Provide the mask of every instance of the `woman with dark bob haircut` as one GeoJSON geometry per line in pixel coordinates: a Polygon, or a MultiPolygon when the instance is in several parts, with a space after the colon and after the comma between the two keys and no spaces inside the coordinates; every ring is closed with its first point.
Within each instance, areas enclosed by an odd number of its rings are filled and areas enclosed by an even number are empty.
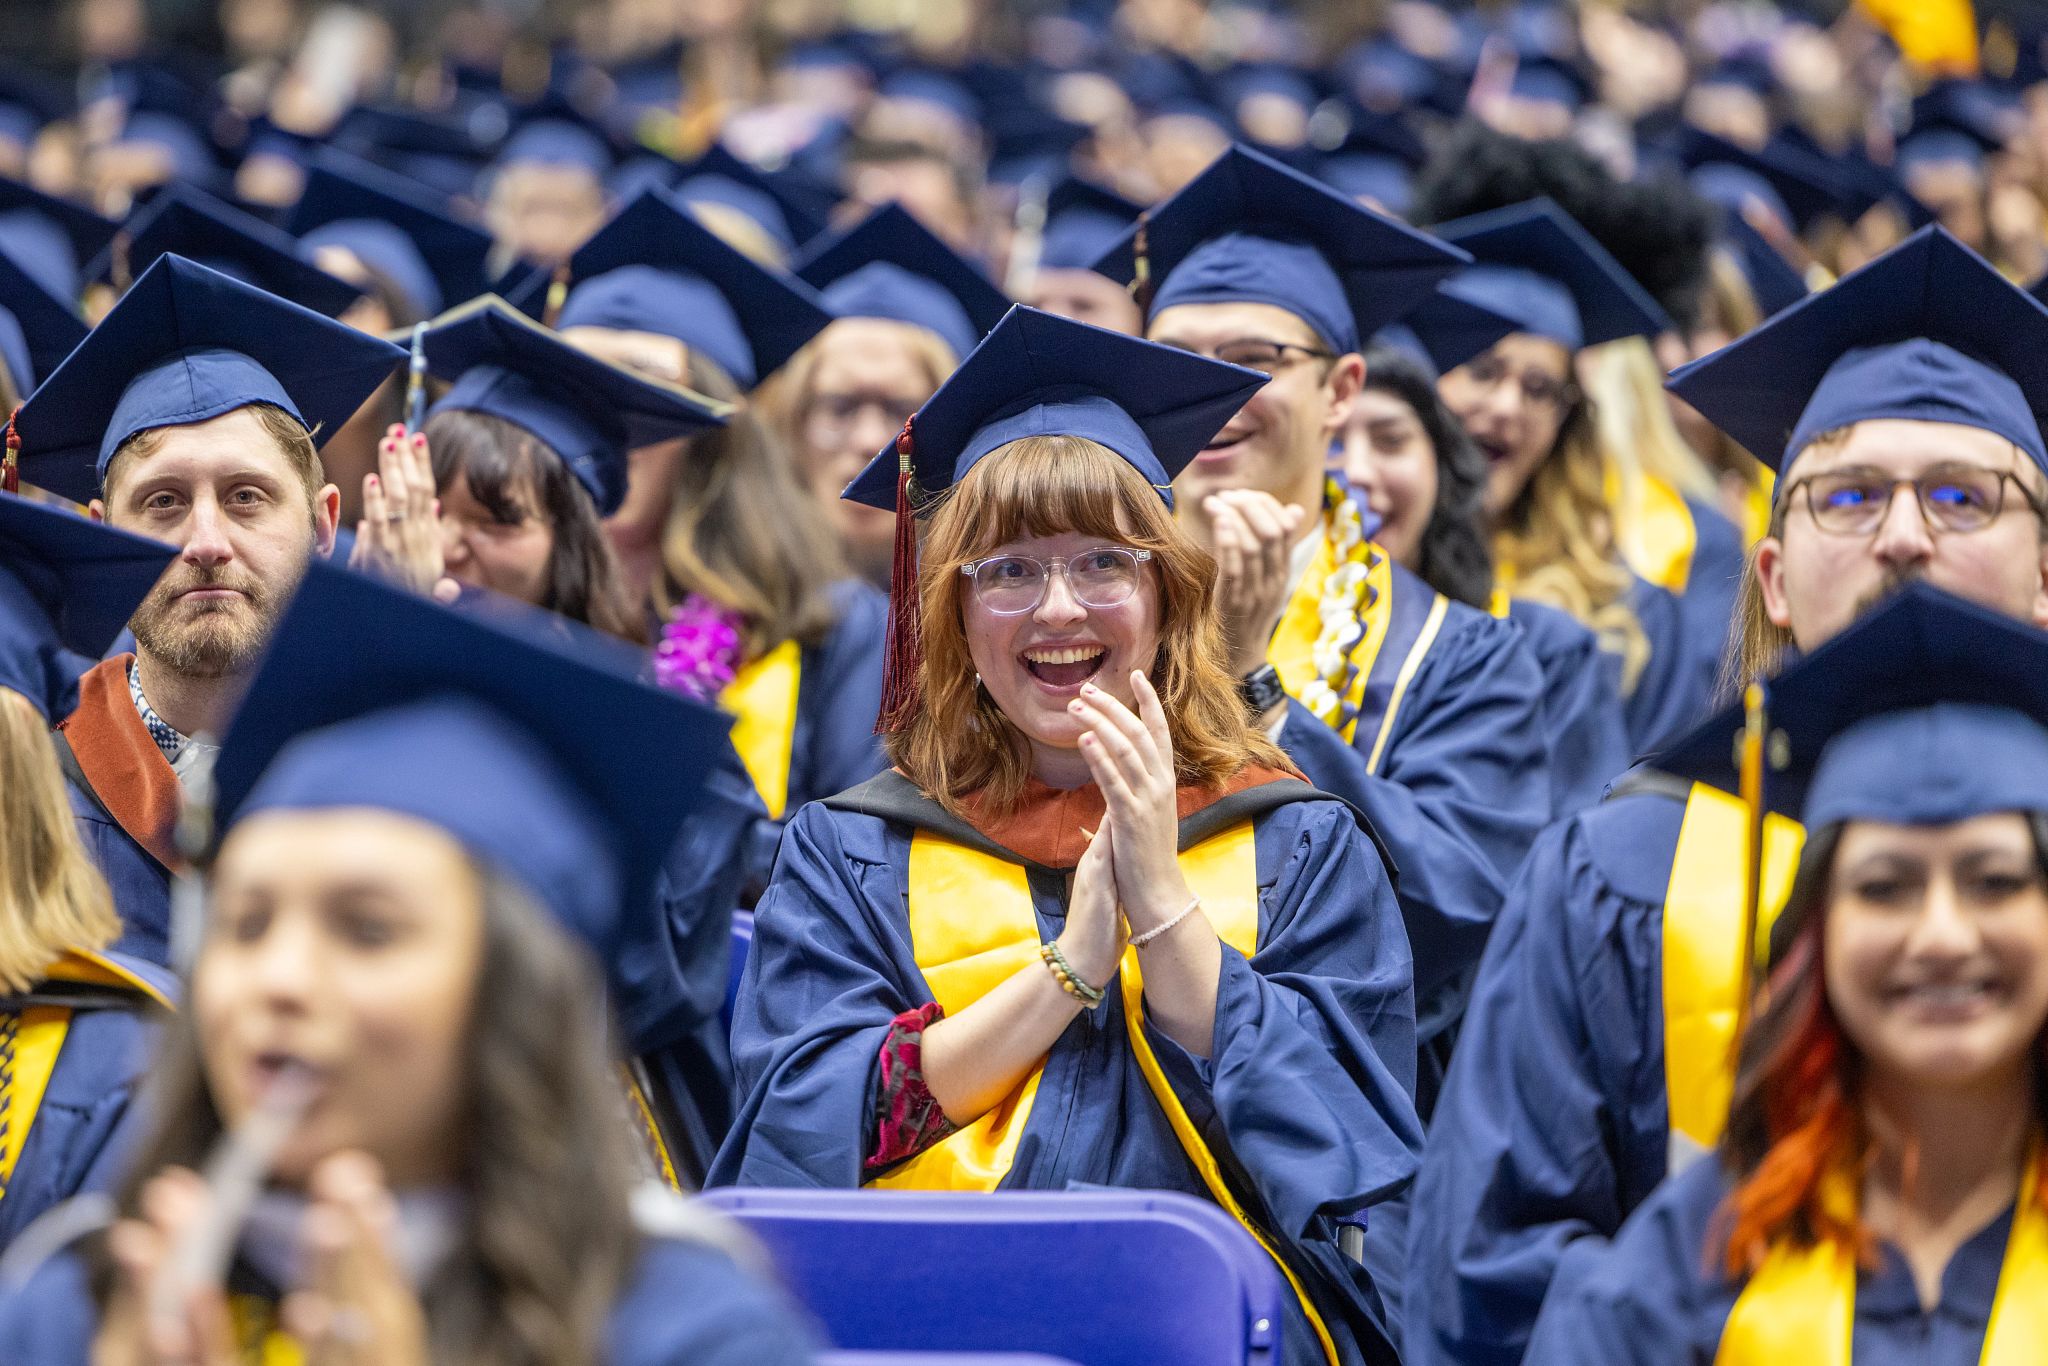
{"type": "Polygon", "coordinates": [[[733,1033],[742,1110],[712,1175],[714,1183],[960,1190],[1062,1189],[1073,1183],[1181,1191],[1216,1201],[1253,1231],[1288,1279],[1283,1359],[1294,1364],[1390,1360],[1380,1298],[1369,1276],[1338,1249],[1338,1223],[1402,1189],[1418,1147],[1411,958],[1384,860],[1350,808],[1311,789],[1251,719],[1224,662],[1212,560],[1173,521],[1169,480],[1264,380],[1261,375],[1168,348],[1017,307],[849,490],[869,505],[899,507],[896,613],[884,716],[893,771],[797,814],[761,906],[733,1033]],[[920,551],[906,519],[914,506],[929,517],[920,551]]]}

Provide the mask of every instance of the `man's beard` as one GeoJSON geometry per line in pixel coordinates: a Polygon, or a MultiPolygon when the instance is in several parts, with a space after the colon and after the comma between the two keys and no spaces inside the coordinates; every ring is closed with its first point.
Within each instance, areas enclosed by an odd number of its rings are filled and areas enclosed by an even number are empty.
{"type": "Polygon", "coordinates": [[[249,668],[259,656],[274,626],[280,602],[288,600],[297,580],[270,587],[241,572],[201,569],[187,571],[181,565],[162,578],[133,616],[130,624],[139,648],[156,665],[187,678],[210,679],[224,678],[249,668]],[[176,595],[198,588],[223,588],[238,591],[242,598],[180,604],[176,595]]]}
{"type": "Polygon", "coordinates": [[[1889,565],[1884,572],[1884,578],[1878,586],[1862,596],[1855,605],[1854,619],[1860,620],[1874,609],[1882,605],[1910,585],[1925,578],[1924,569],[1916,567],[1901,568],[1889,565]]]}

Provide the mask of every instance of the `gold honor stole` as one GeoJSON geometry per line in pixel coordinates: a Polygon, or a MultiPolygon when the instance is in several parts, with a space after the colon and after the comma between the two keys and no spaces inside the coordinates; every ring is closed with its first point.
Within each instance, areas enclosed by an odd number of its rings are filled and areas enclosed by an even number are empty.
{"type": "MultiPolygon", "coordinates": [[[[1853,1249],[1831,1240],[1808,1247],[1785,1242],[1774,1244],[1739,1296],[1724,1327],[1715,1366],[1770,1366],[1790,1362],[1803,1366],[1851,1366],[1858,1264],[1853,1249]]],[[[2048,1338],[2048,1212],[2043,1211],[2038,1183],[2042,1156],[2038,1138],[2031,1142],[1980,1359],[1982,1366],[2033,1366],[2041,1361],[2048,1338]]],[[[1853,1213],[1858,1194],[1852,1176],[1840,1172],[1831,1177],[1822,1199],[1846,1213],[1853,1213]]]]}
{"type": "Polygon", "coordinates": [[[1606,505],[1616,510],[1616,538],[1624,563],[1641,578],[1674,594],[1682,594],[1688,583],[1697,541],[1697,526],[1683,496],[1668,483],[1647,473],[1639,473],[1624,486],[1619,473],[1610,462],[1603,476],[1606,505]]]}
{"type": "Polygon", "coordinates": [[[720,705],[736,718],[730,737],[771,818],[781,820],[786,808],[801,676],[801,646],[792,638],[740,668],[720,696],[720,705]]]}
{"type": "MultiPolygon", "coordinates": [[[[908,911],[914,958],[935,1000],[950,1017],[1020,971],[1043,970],[1039,961],[1040,929],[1023,866],[920,830],[910,844],[908,911]]],[[[878,1189],[995,1191],[1010,1171],[1044,1071],[1042,1061],[1009,1096],[977,1120],[865,1184],[878,1189]]],[[[1143,1027],[1143,988],[1137,950],[1127,950],[1120,966],[1121,996],[1132,1053],[1180,1144],[1215,1201],[1236,1218],[1274,1259],[1299,1299],[1332,1366],[1340,1359],[1322,1318],[1301,1283],[1266,1235],[1251,1221],[1160,1067],[1143,1027]]],[[[1220,939],[1248,957],[1255,953],[1259,912],[1254,826],[1245,821],[1180,853],[1182,873],[1220,939]]]]}
{"type": "MultiPolygon", "coordinates": [[[[17,1012],[0,1013],[0,1039],[9,1044],[10,1065],[0,1070],[0,1118],[6,1122],[0,1133],[0,1199],[4,1199],[65,1041],[73,1011],[66,1006],[29,1004],[17,1012]]],[[[168,1011],[173,1005],[154,985],[97,953],[69,949],[43,972],[43,982],[115,987],[140,994],[168,1011]]]]}
{"type": "Polygon", "coordinates": [[[236,1355],[242,1366],[304,1366],[304,1351],[296,1340],[278,1328],[278,1307],[266,1299],[251,1295],[232,1295],[228,1305],[232,1336],[238,1345],[236,1355]]]}
{"type": "Polygon", "coordinates": [[[1666,894],[1662,934],[1662,971],[1666,1082],[1670,1122],[1670,1168],[1675,1172],[1719,1142],[1732,1098],[1744,951],[1758,953],[1788,896],[1806,833],[1799,824],[1775,814],[1767,816],[1764,834],[1764,872],[1757,945],[1743,946],[1743,879],[1747,872],[1748,809],[1734,796],[1700,783],[1690,788],[1666,894]]]}
{"type": "MultiPolygon", "coordinates": [[[[1407,689],[1436,638],[1448,609],[1448,599],[1406,575],[1398,585],[1391,556],[1377,553],[1368,575],[1369,592],[1360,619],[1363,628],[1347,659],[1353,669],[1341,697],[1347,708],[1346,722],[1336,728],[1346,741],[1355,744],[1361,722],[1375,738],[1368,757],[1368,772],[1377,772],[1407,689]],[[1380,668],[1383,659],[1400,661],[1390,677],[1380,668]]],[[[1334,545],[1325,533],[1309,569],[1291,597],[1269,646],[1268,659],[1290,695],[1299,697],[1303,686],[1326,675],[1314,656],[1322,627],[1321,604],[1324,583],[1336,569],[1334,545]]]]}

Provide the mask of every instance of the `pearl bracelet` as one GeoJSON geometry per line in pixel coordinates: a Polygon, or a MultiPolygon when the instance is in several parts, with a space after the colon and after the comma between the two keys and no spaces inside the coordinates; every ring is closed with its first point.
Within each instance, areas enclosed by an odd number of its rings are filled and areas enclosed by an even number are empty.
{"type": "Polygon", "coordinates": [[[1131,937],[1128,942],[1131,948],[1141,948],[1165,934],[1193,914],[1201,905],[1197,896],[1179,913],[1169,920],[1139,935],[1131,937]]]}

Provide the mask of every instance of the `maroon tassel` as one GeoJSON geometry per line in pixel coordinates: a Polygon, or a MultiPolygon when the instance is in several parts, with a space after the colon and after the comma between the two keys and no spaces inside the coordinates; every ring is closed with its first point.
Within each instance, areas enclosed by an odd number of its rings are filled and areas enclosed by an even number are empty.
{"type": "Polygon", "coordinates": [[[886,648],[883,696],[875,733],[892,734],[905,729],[921,704],[921,606],[918,581],[918,549],[911,491],[913,480],[913,417],[907,420],[895,443],[900,462],[896,499],[896,524],[892,566],[888,640],[886,648]]]}
{"type": "Polygon", "coordinates": [[[1141,313],[1141,330],[1149,325],[1154,286],[1150,269],[1148,239],[1149,210],[1140,213],[1136,221],[1133,241],[1134,273],[1131,289],[1132,296],[1141,313]]]}
{"type": "Polygon", "coordinates": [[[18,493],[19,485],[18,461],[21,442],[16,423],[22,405],[17,405],[10,414],[5,426],[4,455],[0,455],[0,490],[10,494],[18,493]]]}

